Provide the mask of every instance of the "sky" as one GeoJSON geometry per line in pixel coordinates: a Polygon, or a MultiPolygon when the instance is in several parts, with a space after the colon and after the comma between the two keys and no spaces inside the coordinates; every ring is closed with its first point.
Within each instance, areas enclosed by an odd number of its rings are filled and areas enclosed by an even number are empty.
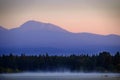
{"type": "Polygon", "coordinates": [[[24,23],[29,20],[34,20],[47,23],[51,23],[59,26],[69,31],[77,33],[80,32],[87,32],[99,34],[105,34],[103,35],[110,34],[116,34],[120,35],[120,0],[0,0],[0,26],[2,26],[5,28],[9,29],[13,28],[18,27],[24,23]]]}

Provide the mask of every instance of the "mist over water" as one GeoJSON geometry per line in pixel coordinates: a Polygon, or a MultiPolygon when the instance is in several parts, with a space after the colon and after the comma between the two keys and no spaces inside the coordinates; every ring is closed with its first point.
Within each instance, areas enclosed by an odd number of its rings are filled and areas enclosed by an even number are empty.
{"type": "Polygon", "coordinates": [[[21,73],[14,73],[0,74],[0,80],[119,80],[120,78],[120,74],[118,73],[78,73],[74,72],[76,73],[72,72],[25,72],[21,73]]]}

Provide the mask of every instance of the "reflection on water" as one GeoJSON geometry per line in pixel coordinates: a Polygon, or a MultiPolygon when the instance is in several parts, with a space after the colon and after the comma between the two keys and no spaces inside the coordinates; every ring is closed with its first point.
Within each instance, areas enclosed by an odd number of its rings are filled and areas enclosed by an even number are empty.
{"type": "Polygon", "coordinates": [[[0,74],[0,80],[120,80],[120,74],[118,73],[67,73],[69,72],[63,73],[38,73],[40,72],[33,73],[28,72],[24,73],[18,73],[4,74],[0,74]]]}

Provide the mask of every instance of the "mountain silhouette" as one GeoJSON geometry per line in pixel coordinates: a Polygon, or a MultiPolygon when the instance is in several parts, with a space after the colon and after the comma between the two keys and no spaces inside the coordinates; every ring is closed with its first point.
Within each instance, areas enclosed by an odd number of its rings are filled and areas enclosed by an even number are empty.
{"type": "Polygon", "coordinates": [[[1,26],[0,27],[0,33],[1,35],[5,33],[3,32],[5,32],[9,31],[1,26]]]}
{"type": "Polygon", "coordinates": [[[40,22],[32,20],[26,22],[19,27],[11,29],[9,29],[9,30],[2,27],[0,27],[0,52],[1,54],[6,53],[26,53],[30,54],[47,53],[45,52],[52,54],[59,54],[80,53],[85,53],[89,54],[91,53],[95,53],[106,50],[106,51],[113,52],[120,51],[120,36],[118,35],[111,34],[109,35],[103,35],[88,33],[73,33],[63,29],[58,26],[57,26],[53,24],[40,22]]]}

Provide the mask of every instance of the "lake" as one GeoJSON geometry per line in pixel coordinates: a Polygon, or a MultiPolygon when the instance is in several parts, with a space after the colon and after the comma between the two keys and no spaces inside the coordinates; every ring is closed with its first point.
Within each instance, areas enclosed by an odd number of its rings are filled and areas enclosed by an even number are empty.
{"type": "Polygon", "coordinates": [[[0,74],[0,80],[120,80],[120,73],[77,73],[65,72],[61,73],[63,72],[59,73],[55,72],[54,73],[50,72],[25,72],[21,73],[10,73],[0,74]]]}

